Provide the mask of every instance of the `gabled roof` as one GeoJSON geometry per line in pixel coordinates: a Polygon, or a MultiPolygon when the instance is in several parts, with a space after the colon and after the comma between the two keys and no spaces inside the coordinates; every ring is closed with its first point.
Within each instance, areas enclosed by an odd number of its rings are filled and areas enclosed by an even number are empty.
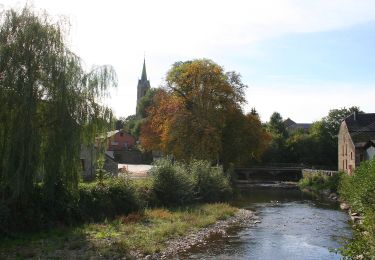
{"type": "Polygon", "coordinates": [[[287,128],[292,125],[295,125],[297,123],[295,122],[289,118],[287,118],[284,122],[285,127],[287,127],[287,128]]]}
{"type": "Polygon", "coordinates": [[[370,147],[371,146],[375,147],[375,140],[370,140],[366,142],[359,142],[355,143],[355,148],[361,148],[366,149],[370,147]]]}
{"type": "Polygon", "coordinates": [[[289,130],[295,130],[300,129],[309,130],[309,129],[311,126],[311,124],[307,123],[297,123],[292,120],[289,118],[287,118],[284,122],[284,124],[288,131],[289,130]]]}
{"type": "Polygon", "coordinates": [[[345,122],[351,137],[353,141],[353,143],[366,143],[371,140],[375,140],[375,113],[354,113],[343,120],[345,121],[345,122]]]}
{"type": "Polygon", "coordinates": [[[115,135],[120,132],[122,131],[120,130],[113,130],[115,131],[111,131],[107,132],[107,138],[111,137],[115,135]]]}

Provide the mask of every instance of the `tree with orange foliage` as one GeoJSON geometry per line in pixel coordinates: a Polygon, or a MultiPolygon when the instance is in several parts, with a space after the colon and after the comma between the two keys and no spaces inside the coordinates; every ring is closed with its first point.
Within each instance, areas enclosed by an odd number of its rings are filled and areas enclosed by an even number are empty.
{"type": "Polygon", "coordinates": [[[171,154],[177,159],[183,160],[200,159],[215,161],[227,162],[225,149],[229,149],[231,143],[240,145],[237,151],[230,156],[230,162],[239,161],[238,156],[257,157],[263,150],[261,140],[266,140],[259,119],[254,116],[244,116],[240,107],[245,103],[244,90],[247,86],[241,82],[240,75],[234,72],[225,72],[223,68],[210,60],[201,59],[191,61],[175,63],[167,74],[165,87],[156,93],[153,104],[148,110],[148,116],[141,129],[141,144],[147,150],[161,150],[165,154],[171,154]],[[230,129],[231,125],[240,129],[230,129]],[[231,131],[239,136],[230,135],[231,131]],[[248,143],[247,148],[242,143],[248,143]],[[244,153],[243,148],[249,151],[244,153]],[[255,137],[251,142],[250,137],[255,137]]]}

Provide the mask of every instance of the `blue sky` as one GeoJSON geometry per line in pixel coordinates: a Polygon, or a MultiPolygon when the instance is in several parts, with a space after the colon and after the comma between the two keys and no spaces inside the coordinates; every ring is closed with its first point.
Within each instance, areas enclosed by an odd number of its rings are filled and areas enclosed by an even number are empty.
{"type": "Polygon", "coordinates": [[[272,82],[276,76],[285,77],[293,80],[343,81],[357,83],[363,83],[374,82],[375,78],[374,70],[375,66],[375,22],[370,22],[343,29],[324,32],[291,34],[269,40],[256,44],[256,48],[260,50],[264,55],[261,57],[252,59],[250,56],[246,61],[242,61],[245,65],[250,67],[252,72],[249,76],[255,80],[269,80],[272,82]]]}
{"type": "Polygon", "coordinates": [[[375,0],[265,0],[261,1],[251,0],[194,0],[186,1],[164,0],[155,1],[149,0],[130,1],[126,0],[94,0],[90,1],[70,0],[61,1],[57,0],[3,0],[0,8],[21,7],[27,2],[31,3],[35,10],[46,10],[56,20],[63,16],[69,20],[71,25],[67,41],[71,48],[82,58],[87,69],[93,65],[112,64],[118,75],[119,87],[111,93],[111,99],[106,101],[113,109],[118,117],[135,113],[137,81],[141,74],[143,58],[146,52],[147,71],[153,88],[160,86],[167,71],[174,62],[200,58],[209,58],[221,65],[227,70],[235,70],[243,76],[243,82],[249,86],[246,92],[248,102],[243,109],[248,112],[253,106],[257,109],[263,121],[267,121],[273,111],[279,111],[284,118],[289,117],[298,122],[310,122],[318,120],[327,114],[330,109],[356,105],[366,112],[375,112],[375,76],[374,72],[375,64],[375,0]]]}
{"type": "MultiPolygon", "coordinates": [[[[273,111],[280,111],[284,118],[290,117],[301,122],[309,122],[317,120],[327,114],[329,109],[358,105],[366,112],[375,112],[374,92],[375,88],[375,22],[369,22],[341,29],[323,32],[305,33],[293,33],[266,40],[249,47],[256,50],[255,55],[250,55],[246,57],[237,57],[234,63],[240,64],[244,80],[248,83],[250,92],[252,87],[262,86],[263,91],[279,93],[285,91],[284,95],[279,96],[288,104],[274,100],[274,108],[264,104],[265,95],[262,95],[262,100],[256,100],[262,90],[257,88],[255,95],[248,94],[249,103],[247,109],[252,106],[252,99],[255,99],[253,103],[261,113],[269,115],[273,111]],[[300,97],[306,102],[297,102],[300,97]],[[302,95],[296,95],[299,91],[302,95]]],[[[262,120],[269,119],[263,115],[262,120]]]]}

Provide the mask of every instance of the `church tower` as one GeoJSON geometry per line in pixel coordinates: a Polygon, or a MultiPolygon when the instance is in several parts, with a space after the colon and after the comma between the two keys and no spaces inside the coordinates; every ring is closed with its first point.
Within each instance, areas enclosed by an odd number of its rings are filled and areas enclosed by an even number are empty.
{"type": "Polygon", "coordinates": [[[142,72],[141,79],[138,80],[137,93],[137,106],[143,96],[145,96],[146,92],[150,89],[150,83],[148,79],[147,78],[146,69],[145,58],[144,60],[142,72]]]}

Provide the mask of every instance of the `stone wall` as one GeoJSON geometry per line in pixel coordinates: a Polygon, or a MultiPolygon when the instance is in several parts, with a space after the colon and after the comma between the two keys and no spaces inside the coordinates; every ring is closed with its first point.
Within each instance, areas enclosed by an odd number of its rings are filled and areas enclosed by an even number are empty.
{"type": "Polygon", "coordinates": [[[142,159],[142,154],[141,152],[136,150],[131,150],[133,151],[114,151],[114,155],[115,161],[119,162],[117,163],[128,164],[142,164],[143,160],[142,159]]]}
{"type": "Polygon", "coordinates": [[[304,178],[306,174],[307,175],[316,174],[321,174],[327,176],[333,176],[339,173],[338,172],[338,171],[321,170],[311,169],[302,169],[302,174],[304,178]]]}

